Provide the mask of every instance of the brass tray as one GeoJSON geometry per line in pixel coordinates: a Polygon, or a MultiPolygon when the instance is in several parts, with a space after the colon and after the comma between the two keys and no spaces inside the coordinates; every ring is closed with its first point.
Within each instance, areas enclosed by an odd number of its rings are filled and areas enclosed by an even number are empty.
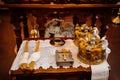
{"type": "Polygon", "coordinates": [[[82,55],[82,52],[79,52],[77,56],[80,61],[86,64],[93,65],[97,65],[102,63],[102,61],[103,63],[106,58],[106,55],[104,51],[102,55],[103,56],[100,56],[102,57],[96,60],[91,60],[90,55],[87,55],[87,57],[82,55]]]}
{"type": "Polygon", "coordinates": [[[56,38],[51,40],[50,39],[50,44],[56,47],[62,46],[66,43],[65,42],[63,39],[59,38],[56,38]]]}

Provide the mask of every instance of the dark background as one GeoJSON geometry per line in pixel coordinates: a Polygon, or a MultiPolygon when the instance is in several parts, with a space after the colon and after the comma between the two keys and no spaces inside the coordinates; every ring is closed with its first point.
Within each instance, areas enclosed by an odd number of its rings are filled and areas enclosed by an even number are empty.
{"type": "MultiPolygon", "coordinates": [[[[14,52],[15,45],[16,47],[15,35],[13,30],[14,28],[12,24],[10,24],[10,13],[7,11],[3,11],[5,12],[0,12],[0,80],[12,80],[12,79],[9,75],[9,71],[13,61],[16,55],[15,50],[14,52]]],[[[107,38],[109,42],[109,47],[111,50],[111,52],[108,58],[108,63],[109,63],[111,67],[110,76],[110,80],[120,80],[120,50],[119,52],[120,48],[120,27],[115,27],[111,25],[109,29],[106,34],[107,36],[107,38]]]]}

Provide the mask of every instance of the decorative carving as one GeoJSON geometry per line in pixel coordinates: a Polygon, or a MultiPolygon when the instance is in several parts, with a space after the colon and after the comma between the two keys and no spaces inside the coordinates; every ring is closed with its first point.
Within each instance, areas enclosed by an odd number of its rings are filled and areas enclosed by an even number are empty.
{"type": "Polygon", "coordinates": [[[15,9],[11,9],[11,22],[14,26],[14,30],[16,37],[16,41],[18,49],[19,49],[20,46],[22,42],[21,31],[22,28],[21,28],[20,24],[23,20],[24,28],[23,26],[24,30],[23,28],[24,32],[24,35],[26,39],[28,36],[28,30],[26,22],[27,24],[26,20],[26,16],[25,13],[21,10],[15,9]]]}

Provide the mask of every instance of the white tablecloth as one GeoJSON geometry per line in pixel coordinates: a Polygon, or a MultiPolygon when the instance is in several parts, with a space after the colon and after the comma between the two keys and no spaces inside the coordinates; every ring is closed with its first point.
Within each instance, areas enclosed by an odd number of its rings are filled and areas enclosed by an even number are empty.
{"type": "MultiPolygon", "coordinates": [[[[87,67],[91,66],[87,64],[85,64],[81,62],[77,59],[78,47],[75,46],[73,42],[74,41],[70,39],[66,39],[68,40],[65,40],[65,44],[63,46],[59,47],[52,46],[50,43],[50,40],[38,40],[40,41],[40,45],[39,49],[40,53],[40,57],[38,61],[36,61],[36,63],[34,67],[34,69],[38,69],[39,67],[43,67],[41,68],[46,69],[50,67],[51,65],[54,68],[58,68],[60,67],[56,65],[55,56],[55,51],[58,50],[63,49],[63,48],[71,51],[72,52],[72,56],[74,60],[73,67],[77,68],[77,67],[81,66],[83,67],[87,67]]],[[[101,64],[97,65],[91,65],[92,73],[92,75],[91,79],[94,80],[108,80],[109,74],[109,63],[108,65],[107,61],[105,61],[101,64]]],[[[21,59],[20,56],[24,53],[24,49],[26,41],[27,40],[24,40],[21,45],[17,55],[14,61],[10,70],[17,70],[19,68],[21,59]]],[[[37,41],[35,40],[30,40],[28,44],[28,51],[29,55],[33,54],[34,53],[34,49],[37,41]]],[[[64,66],[64,68],[68,68],[68,66],[64,66]]]]}
{"type": "Polygon", "coordinates": [[[110,67],[108,63],[106,62],[108,61],[104,61],[102,64],[96,65],[91,65],[92,73],[91,80],[108,80],[109,76],[109,69],[110,67]]]}

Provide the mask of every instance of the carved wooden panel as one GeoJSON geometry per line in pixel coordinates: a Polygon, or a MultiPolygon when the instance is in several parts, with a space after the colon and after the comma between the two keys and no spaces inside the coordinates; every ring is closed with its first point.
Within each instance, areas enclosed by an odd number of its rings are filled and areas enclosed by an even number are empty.
{"type": "MultiPolygon", "coordinates": [[[[74,24],[74,25],[79,24],[79,25],[87,23],[90,26],[94,26],[98,27],[98,28],[101,32],[101,24],[103,29],[104,25],[105,26],[110,24],[111,22],[112,9],[110,8],[88,8],[90,9],[86,8],[72,9],[68,8],[64,9],[58,9],[60,8],[56,9],[29,9],[13,8],[15,9],[11,9],[11,22],[15,27],[15,33],[17,37],[17,42],[19,46],[22,40],[21,34],[24,34],[24,38],[26,38],[30,37],[30,32],[32,28],[32,25],[31,28],[28,24],[28,18],[30,18],[29,15],[32,14],[32,16],[36,19],[33,19],[33,22],[38,25],[37,28],[39,30],[39,34],[43,39],[45,32],[45,28],[46,30],[45,24],[50,20],[55,19],[53,18],[58,18],[64,20],[64,22],[70,22],[74,24]],[[20,22],[21,23],[22,22],[23,22],[23,26],[24,26],[22,29],[24,30],[21,30],[20,22]],[[20,33],[22,32],[20,31],[24,31],[24,33],[20,33]]],[[[31,18],[30,20],[32,20],[31,18]]]]}
{"type": "Polygon", "coordinates": [[[95,26],[95,23],[97,27],[100,27],[101,25],[100,20],[97,20],[96,17],[97,16],[101,18],[104,18],[104,22],[103,20],[102,24],[104,23],[106,25],[111,22],[110,15],[111,17],[111,9],[108,8],[107,11],[105,8],[105,10],[101,8],[99,9],[73,9],[75,10],[67,9],[48,9],[50,10],[46,9],[41,9],[37,10],[39,9],[33,10],[26,10],[27,15],[31,14],[36,17],[37,21],[36,19],[36,23],[39,25],[38,29],[39,27],[41,37],[44,37],[45,24],[50,20],[55,18],[59,18],[63,20],[65,21],[63,22],[70,22],[76,25],[77,24],[81,25],[82,24],[84,23],[85,25],[86,22],[90,24],[89,25],[95,26]]]}

